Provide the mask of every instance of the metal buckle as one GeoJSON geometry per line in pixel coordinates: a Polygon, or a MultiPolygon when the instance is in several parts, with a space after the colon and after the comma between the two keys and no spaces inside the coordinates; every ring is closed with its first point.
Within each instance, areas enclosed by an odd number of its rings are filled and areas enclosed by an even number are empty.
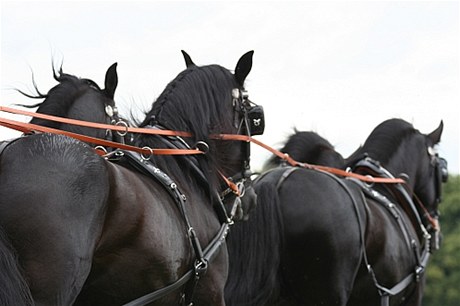
{"type": "Polygon", "coordinates": [[[208,268],[208,261],[203,258],[198,260],[197,260],[194,267],[195,275],[196,277],[200,277],[205,274],[208,268]]]}
{"type": "Polygon", "coordinates": [[[415,270],[415,281],[418,282],[420,281],[421,276],[424,272],[424,270],[425,270],[423,266],[417,266],[415,270]]]}

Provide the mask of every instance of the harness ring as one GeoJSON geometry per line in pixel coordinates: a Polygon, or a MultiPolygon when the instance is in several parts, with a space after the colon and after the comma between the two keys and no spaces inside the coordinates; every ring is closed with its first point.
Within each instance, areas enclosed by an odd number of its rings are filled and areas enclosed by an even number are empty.
{"type": "Polygon", "coordinates": [[[375,185],[375,181],[374,177],[370,175],[368,175],[364,176],[370,180],[370,182],[365,182],[366,186],[370,188],[374,186],[375,185]]]}
{"type": "Polygon", "coordinates": [[[154,154],[153,149],[147,146],[145,146],[141,149],[146,150],[147,150],[151,153],[146,157],[143,152],[140,154],[141,155],[141,159],[144,161],[146,161],[150,160],[151,156],[154,154]]]}
{"type": "Polygon", "coordinates": [[[125,130],[126,131],[120,132],[122,131],[117,131],[118,135],[121,137],[123,137],[127,135],[128,131],[128,124],[124,121],[120,119],[120,120],[115,123],[116,126],[124,126],[125,130]]]}
{"type": "Polygon", "coordinates": [[[198,141],[195,145],[195,148],[199,150],[205,154],[208,152],[209,152],[209,146],[206,142],[202,141],[198,141]]]}
{"type": "Polygon", "coordinates": [[[95,150],[100,150],[104,152],[105,154],[105,156],[108,152],[107,149],[103,146],[101,145],[99,145],[95,147],[95,150]]]}
{"type": "Polygon", "coordinates": [[[243,181],[240,181],[236,183],[236,185],[238,189],[238,195],[236,196],[240,197],[243,197],[246,191],[246,188],[243,181]]]}

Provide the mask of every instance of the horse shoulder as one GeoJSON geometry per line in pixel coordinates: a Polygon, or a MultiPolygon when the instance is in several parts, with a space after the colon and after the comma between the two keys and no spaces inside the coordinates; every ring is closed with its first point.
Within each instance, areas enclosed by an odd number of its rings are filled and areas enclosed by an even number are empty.
{"type": "Polygon", "coordinates": [[[109,201],[108,219],[113,219],[112,222],[121,223],[125,223],[131,226],[140,226],[145,227],[154,226],[150,223],[156,223],[161,224],[165,229],[174,230],[170,227],[182,227],[179,212],[173,199],[160,184],[155,179],[123,165],[108,161],[106,162],[109,173],[110,192],[109,201]]]}
{"type": "MultiPolygon", "coordinates": [[[[161,288],[173,282],[184,274],[192,261],[190,246],[186,233],[186,229],[174,202],[171,197],[160,184],[150,177],[117,163],[106,161],[110,188],[107,207],[102,234],[97,246],[94,258],[93,269],[88,279],[85,289],[79,297],[81,301],[89,300],[107,304],[119,304],[138,297],[157,288],[161,288]],[[130,293],[125,295],[125,300],[120,300],[116,298],[122,290],[126,289],[127,283],[130,293]],[[126,267],[130,267],[127,274],[126,267]],[[152,269],[156,271],[153,276],[152,269]]],[[[173,300],[177,301],[175,294],[173,300]]]]}

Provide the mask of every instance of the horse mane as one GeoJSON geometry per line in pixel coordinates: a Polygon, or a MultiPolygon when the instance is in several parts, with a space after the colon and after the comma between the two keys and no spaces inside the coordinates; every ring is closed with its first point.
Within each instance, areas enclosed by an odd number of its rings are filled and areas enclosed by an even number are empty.
{"type": "MultiPolygon", "coordinates": [[[[289,156],[295,160],[300,162],[316,164],[340,168],[344,166],[344,160],[340,153],[337,152],[332,144],[315,132],[309,131],[299,131],[294,128],[294,133],[289,137],[280,151],[289,154],[289,156]]],[[[280,165],[283,161],[279,157],[274,155],[265,164],[264,169],[269,169],[280,165]]]]}
{"type": "MultiPolygon", "coordinates": [[[[29,108],[33,108],[38,107],[37,112],[61,117],[68,117],[67,114],[75,99],[91,87],[99,91],[102,89],[93,81],[89,79],[80,78],[63,72],[62,67],[57,71],[53,68],[53,75],[55,80],[59,82],[59,84],[50,89],[47,94],[41,94],[35,81],[33,81],[33,85],[36,92],[35,95],[28,94],[20,90],[16,90],[27,97],[35,99],[44,99],[44,101],[31,105],[18,104],[18,106],[29,108]]],[[[30,123],[56,128],[60,127],[61,123],[37,118],[33,118],[30,123]]]]}
{"type": "Polygon", "coordinates": [[[277,299],[282,289],[282,273],[280,269],[281,255],[284,251],[284,227],[278,191],[276,186],[279,176],[275,175],[257,183],[254,187],[258,197],[258,207],[251,213],[248,221],[235,223],[229,233],[227,240],[230,267],[227,282],[225,286],[225,300],[228,305],[248,306],[257,305],[272,305],[277,299]]]}
{"type": "MultiPolygon", "coordinates": [[[[220,142],[218,149],[215,140],[209,139],[209,135],[225,131],[233,131],[237,129],[233,126],[232,89],[239,87],[233,75],[229,70],[217,65],[210,65],[206,66],[190,66],[169,83],[164,90],[152,105],[152,109],[146,114],[146,118],[139,125],[140,127],[157,126],[167,129],[190,132],[193,136],[183,138],[193,149],[198,141],[204,141],[210,146],[207,155],[195,156],[200,167],[212,186],[216,184],[217,178],[211,175],[216,173],[215,168],[218,162],[225,167],[228,156],[225,148],[233,144],[229,142],[220,142]]],[[[179,157],[169,158],[164,156],[163,160],[167,160],[162,167],[169,173],[183,173],[183,166],[176,162],[188,157],[179,157]]],[[[153,147],[163,146],[158,137],[146,135],[139,135],[135,142],[139,145],[153,147]]]]}
{"type": "Polygon", "coordinates": [[[231,74],[227,69],[217,65],[210,65],[208,66],[192,66],[182,72],[171,82],[167,86],[163,92],[153,104],[152,109],[148,112],[145,120],[139,125],[142,127],[154,123],[169,129],[173,129],[193,132],[193,140],[208,140],[209,134],[224,129],[230,129],[232,124],[232,118],[226,114],[222,114],[222,109],[228,108],[228,106],[217,104],[231,102],[231,88],[238,87],[231,74]]]}
{"type": "Polygon", "coordinates": [[[351,166],[365,156],[367,156],[383,164],[387,164],[398,151],[397,148],[412,135],[414,135],[417,131],[411,124],[401,119],[392,118],[385,121],[380,124],[374,129],[366,140],[364,144],[349,157],[347,164],[351,166]]]}

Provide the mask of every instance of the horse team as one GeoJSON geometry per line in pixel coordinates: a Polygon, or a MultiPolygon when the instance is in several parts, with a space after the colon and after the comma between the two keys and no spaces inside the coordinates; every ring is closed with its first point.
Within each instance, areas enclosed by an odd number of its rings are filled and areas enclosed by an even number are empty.
{"type": "MultiPolygon", "coordinates": [[[[438,206],[441,200],[442,183],[447,180],[447,162],[437,154],[435,147],[441,140],[443,122],[429,134],[423,134],[402,119],[390,119],[377,126],[359,149],[348,158],[343,158],[328,141],[314,133],[295,131],[279,154],[267,161],[264,172],[256,176],[250,172],[250,141],[252,136],[263,133],[264,120],[262,108],[249,100],[244,82],[252,67],[253,52],[249,51],[239,59],[233,72],[218,65],[199,66],[183,51],[187,68],[168,84],[138,127],[152,132],[144,134],[128,128],[129,134],[37,118],[32,119],[22,138],[0,141],[0,305],[352,305],[422,305],[425,271],[430,254],[439,247],[440,233],[438,206]],[[105,148],[104,154],[97,154],[93,147],[82,141],[59,133],[40,132],[41,126],[144,149],[141,153],[119,148],[105,148]],[[161,154],[159,149],[171,150],[175,155],[161,154]]],[[[92,80],[77,78],[60,70],[53,74],[58,84],[46,94],[27,95],[44,101],[35,105],[37,113],[104,124],[126,124],[118,113],[114,100],[118,77],[115,63],[107,71],[103,90],[92,80]]]]}

